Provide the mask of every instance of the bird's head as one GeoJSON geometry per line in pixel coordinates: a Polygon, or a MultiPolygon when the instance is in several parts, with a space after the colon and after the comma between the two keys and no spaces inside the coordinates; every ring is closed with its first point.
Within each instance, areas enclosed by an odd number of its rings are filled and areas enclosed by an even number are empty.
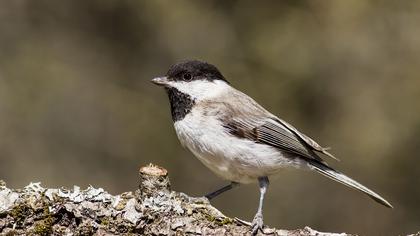
{"type": "Polygon", "coordinates": [[[151,81],[158,85],[165,87],[167,91],[173,90],[189,96],[195,100],[202,100],[214,96],[223,91],[229,86],[229,83],[215,66],[208,63],[196,60],[188,60],[172,65],[169,69],[165,76],[155,78],[151,81]]]}

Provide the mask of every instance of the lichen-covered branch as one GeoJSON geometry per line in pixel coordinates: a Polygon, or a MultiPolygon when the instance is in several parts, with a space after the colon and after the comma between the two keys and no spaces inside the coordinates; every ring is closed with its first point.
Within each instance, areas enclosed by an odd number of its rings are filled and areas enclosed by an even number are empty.
{"type": "MultiPolygon", "coordinates": [[[[45,189],[38,183],[32,183],[20,190],[9,189],[4,182],[0,182],[0,229],[1,235],[114,235],[128,234],[149,235],[250,235],[250,228],[247,222],[238,219],[227,217],[211,205],[207,199],[190,197],[182,193],[171,191],[167,171],[160,167],[149,165],[140,169],[139,174],[140,178],[139,189],[133,192],[128,192],[113,196],[101,188],[88,187],[85,191],[76,186],[72,190],[62,189],[45,189]]],[[[272,235],[317,235],[321,236],[334,235],[349,235],[344,233],[340,234],[318,232],[308,227],[296,230],[282,230],[266,227],[263,234],[272,235]]]]}

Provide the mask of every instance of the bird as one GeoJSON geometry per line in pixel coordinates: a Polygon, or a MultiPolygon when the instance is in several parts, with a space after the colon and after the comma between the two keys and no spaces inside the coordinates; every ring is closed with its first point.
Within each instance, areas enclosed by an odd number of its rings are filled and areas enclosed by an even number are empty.
{"type": "Polygon", "coordinates": [[[254,235],[263,230],[263,204],[265,195],[269,185],[269,177],[278,173],[281,169],[290,167],[295,168],[312,170],[349,187],[365,194],[377,202],[389,208],[394,208],[391,204],[378,194],[356,181],[331,167],[322,157],[324,156],[337,159],[325,148],[287,122],[269,112],[248,95],[234,88],[215,66],[206,62],[198,60],[185,60],[171,66],[165,75],[151,79],[154,84],[164,87],[169,99],[171,114],[177,136],[182,146],[190,150],[203,164],[220,177],[231,182],[229,184],[204,196],[210,200],[227,191],[242,184],[258,183],[260,192],[258,208],[251,225],[251,233],[254,235]]]}

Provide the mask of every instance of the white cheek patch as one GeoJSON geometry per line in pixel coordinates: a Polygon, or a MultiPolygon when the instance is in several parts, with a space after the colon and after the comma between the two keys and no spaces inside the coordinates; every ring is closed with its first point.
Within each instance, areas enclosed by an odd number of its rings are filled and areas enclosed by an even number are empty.
{"type": "Polygon", "coordinates": [[[197,80],[188,82],[182,81],[171,81],[169,84],[170,86],[175,88],[181,92],[189,95],[194,99],[198,100],[202,100],[207,98],[214,97],[224,92],[230,87],[226,82],[218,80],[213,81],[203,80],[197,80]]]}

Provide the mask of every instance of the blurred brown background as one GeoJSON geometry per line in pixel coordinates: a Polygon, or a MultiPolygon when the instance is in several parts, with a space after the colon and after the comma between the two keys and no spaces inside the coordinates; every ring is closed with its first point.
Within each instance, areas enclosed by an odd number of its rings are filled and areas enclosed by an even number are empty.
{"type": "MultiPolygon", "coordinates": [[[[333,147],[332,152],[342,160],[332,165],[379,192],[395,206],[394,210],[386,209],[364,196],[314,173],[287,169],[271,182],[265,206],[265,224],[291,229],[308,225],[319,230],[356,233],[363,235],[393,235],[411,233],[420,230],[420,169],[418,164],[420,149],[420,1],[297,1],[128,1],[124,0],[64,1],[42,0],[34,1],[14,0],[0,2],[0,176],[11,187],[22,187],[32,181],[40,181],[47,186],[101,186],[114,193],[136,189],[138,166],[153,162],[169,169],[174,189],[198,197],[227,183],[215,176],[178,143],[172,125],[167,98],[165,92],[149,82],[152,77],[165,74],[170,64],[189,58],[201,59],[215,64],[235,87],[249,94],[268,109],[291,123],[323,145],[333,147]]],[[[259,192],[255,184],[233,190],[215,200],[213,204],[229,215],[251,220],[256,209],[259,192]]]]}

